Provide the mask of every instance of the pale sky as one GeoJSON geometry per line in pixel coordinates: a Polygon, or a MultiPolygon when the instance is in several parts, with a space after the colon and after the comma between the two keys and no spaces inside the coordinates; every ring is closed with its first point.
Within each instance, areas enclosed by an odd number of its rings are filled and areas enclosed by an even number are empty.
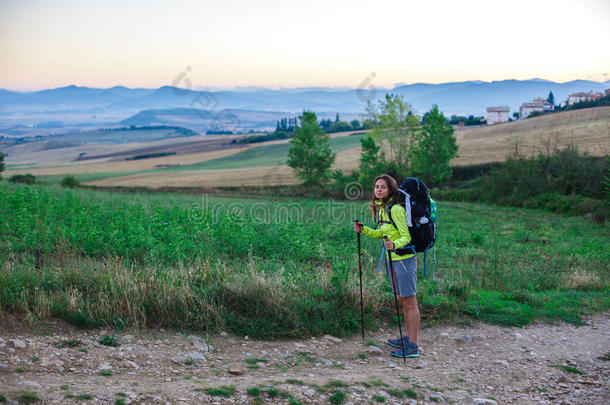
{"type": "Polygon", "coordinates": [[[352,87],[367,86],[391,87],[398,83],[463,81],[541,78],[561,82],[577,79],[610,80],[610,0],[424,1],[385,1],[335,0],[285,1],[229,0],[216,1],[96,0],[0,0],[0,89],[33,90],[70,85],[109,87],[116,85],[153,88],[173,84],[183,70],[187,74],[175,83],[182,87],[206,87],[263,86],[272,88],[310,86],[352,87]]]}

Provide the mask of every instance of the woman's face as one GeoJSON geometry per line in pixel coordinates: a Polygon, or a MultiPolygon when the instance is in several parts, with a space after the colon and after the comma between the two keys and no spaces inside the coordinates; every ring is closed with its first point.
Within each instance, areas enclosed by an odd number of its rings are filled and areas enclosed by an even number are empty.
{"type": "Polygon", "coordinates": [[[375,182],[374,187],[374,194],[376,199],[382,199],[387,197],[389,193],[389,188],[385,180],[383,179],[379,179],[375,182]]]}

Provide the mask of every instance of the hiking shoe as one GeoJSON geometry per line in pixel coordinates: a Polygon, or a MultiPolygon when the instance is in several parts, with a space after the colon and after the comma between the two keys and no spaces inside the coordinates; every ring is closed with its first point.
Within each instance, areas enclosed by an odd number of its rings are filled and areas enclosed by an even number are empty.
{"type": "MultiPolygon", "coordinates": [[[[400,339],[389,339],[388,342],[388,344],[392,347],[400,349],[402,349],[401,343],[400,339]]],[[[409,342],[409,338],[408,336],[404,336],[403,339],[403,343],[406,348],[409,342]]]]}
{"type": "MultiPolygon", "coordinates": [[[[414,343],[410,342],[406,345],[405,350],[405,358],[417,358],[418,356],[418,345],[414,343]]],[[[403,358],[403,353],[401,349],[397,349],[399,350],[395,350],[391,351],[391,355],[394,357],[403,358]]]]}

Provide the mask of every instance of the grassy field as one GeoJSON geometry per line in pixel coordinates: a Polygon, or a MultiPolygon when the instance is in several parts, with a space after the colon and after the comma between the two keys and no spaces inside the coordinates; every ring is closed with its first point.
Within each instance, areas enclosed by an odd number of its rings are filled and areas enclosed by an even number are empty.
{"type": "Polygon", "coordinates": [[[524,120],[477,128],[460,130],[455,132],[459,148],[458,157],[451,162],[455,165],[470,165],[489,162],[504,161],[509,153],[513,153],[516,149],[521,153],[527,155],[533,155],[554,147],[563,148],[570,146],[577,146],[581,152],[588,152],[596,157],[610,154],[610,107],[598,107],[587,109],[567,111],[532,118],[524,120]]]}
{"type": "MultiPolygon", "coordinates": [[[[23,151],[16,150],[10,152],[22,157],[23,162],[7,161],[7,175],[30,172],[46,181],[58,182],[67,174],[75,175],[80,181],[100,186],[115,186],[164,187],[168,186],[207,187],[253,185],[294,184],[298,182],[284,163],[290,140],[270,142],[239,150],[223,149],[203,153],[199,150],[195,152],[139,161],[121,161],[95,160],[88,162],[72,162],[80,150],[87,151],[90,155],[118,151],[126,153],[126,145],[104,145],[39,151],[26,149],[34,146],[22,146],[23,151]],[[16,165],[34,162],[54,162],[48,167],[40,168],[16,165]],[[279,173],[271,179],[265,174],[270,170],[279,173]],[[177,165],[181,166],[164,168],[158,165],[177,165]],[[181,176],[176,176],[176,171],[182,172],[181,176]]],[[[580,150],[599,156],[607,155],[610,150],[610,106],[570,111],[486,127],[461,130],[455,132],[459,147],[458,156],[451,163],[455,165],[466,165],[505,160],[508,155],[516,150],[527,155],[557,147],[576,145],[580,150]]],[[[331,141],[334,150],[339,153],[334,167],[348,172],[358,167],[360,150],[358,135],[334,134],[331,141]]],[[[177,149],[171,142],[157,141],[159,151],[177,149]]],[[[175,139],[176,145],[185,140],[175,139]]],[[[193,137],[193,139],[208,139],[205,137],[193,137]]]]}
{"type": "MultiPolygon", "coordinates": [[[[188,185],[206,178],[206,184],[214,186],[232,184],[222,180],[216,183],[210,181],[210,175],[207,171],[221,171],[225,175],[236,169],[247,169],[250,173],[259,173],[261,171],[254,172],[250,169],[278,166],[282,167],[290,179],[288,185],[297,181],[285,164],[290,143],[286,141],[252,147],[234,152],[224,153],[224,156],[195,163],[177,165],[173,167],[124,171],[77,173],[73,175],[82,183],[94,182],[99,185],[117,185],[115,178],[123,185],[130,184],[137,187],[143,183],[150,186],[157,185],[151,177],[161,181],[157,186],[162,186],[167,183],[188,185]],[[102,184],[98,181],[110,179],[102,184]],[[175,172],[182,172],[178,176],[175,172]],[[197,180],[191,180],[193,176],[197,180]]],[[[331,138],[330,143],[332,150],[339,154],[344,151],[350,151],[355,148],[359,148],[362,132],[356,134],[331,138]]],[[[39,175],[39,179],[48,183],[59,183],[66,174],[54,174],[52,175],[39,175]]],[[[155,163],[169,160],[164,157],[152,159],[147,159],[138,167],[146,167],[146,161],[155,159],[155,163]]],[[[139,166],[131,162],[119,162],[122,166],[135,168],[139,166]]],[[[184,158],[180,156],[172,156],[171,162],[177,162],[184,158]]],[[[223,151],[211,152],[219,155],[223,151]]],[[[101,171],[105,166],[97,166],[101,171]]],[[[262,175],[259,179],[265,178],[262,175]]],[[[272,171],[277,171],[276,167],[272,171]]],[[[119,165],[115,164],[113,168],[119,165]]]]}
{"type": "MultiPolygon", "coordinates": [[[[56,317],[84,326],[125,324],[174,327],[207,331],[223,328],[239,334],[268,338],[330,334],[346,335],[359,331],[359,299],[356,240],[351,224],[352,218],[370,218],[365,202],[340,202],[308,199],[290,200],[231,199],[167,194],[128,194],[81,190],[72,191],[50,186],[20,186],[1,182],[0,195],[0,313],[19,313],[31,321],[56,317]]],[[[581,315],[610,308],[610,274],[606,256],[610,248],[610,234],[605,226],[576,217],[568,218],[536,211],[440,201],[439,206],[439,238],[436,250],[436,281],[420,280],[419,298],[426,323],[441,319],[469,316],[504,325],[522,325],[536,319],[580,322],[581,315]]],[[[364,291],[367,328],[391,319],[392,296],[388,281],[376,271],[380,242],[364,238],[364,291]]]]}

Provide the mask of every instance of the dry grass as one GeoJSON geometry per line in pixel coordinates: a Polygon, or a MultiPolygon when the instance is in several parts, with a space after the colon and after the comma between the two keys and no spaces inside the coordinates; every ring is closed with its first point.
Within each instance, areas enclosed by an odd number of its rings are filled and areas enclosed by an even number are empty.
{"type": "Polygon", "coordinates": [[[569,111],[508,123],[485,127],[455,131],[459,147],[459,156],[452,163],[456,165],[467,165],[505,160],[507,155],[517,150],[523,154],[530,155],[556,147],[562,148],[571,145],[577,146],[580,151],[585,151],[598,156],[607,155],[610,151],[610,107],[599,107],[597,108],[569,111]]]}
{"type": "MultiPolygon", "coordinates": [[[[270,166],[234,169],[214,170],[202,170],[148,173],[109,178],[93,182],[87,184],[99,186],[142,187],[150,187],[155,188],[171,186],[178,187],[224,187],[270,185],[284,185],[297,184],[299,181],[287,165],[280,166],[270,166]]],[[[355,147],[337,153],[336,161],[332,168],[345,171],[349,171],[358,168],[360,147],[355,147]]]]}
{"type": "Polygon", "coordinates": [[[159,165],[185,165],[225,157],[244,150],[249,147],[227,149],[183,155],[173,155],[147,159],[115,161],[109,162],[108,159],[74,162],[69,164],[47,168],[36,168],[25,170],[8,170],[4,173],[8,176],[19,173],[30,173],[36,176],[41,175],[56,175],[68,173],[73,174],[108,172],[120,172],[155,169],[159,165]]]}
{"type": "Polygon", "coordinates": [[[603,283],[598,274],[585,269],[577,268],[574,272],[568,273],[565,275],[562,283],[562,287],[566,289],[575,290],[581,290],[598,289],[603,288],[604,283],[603,283]]]}

